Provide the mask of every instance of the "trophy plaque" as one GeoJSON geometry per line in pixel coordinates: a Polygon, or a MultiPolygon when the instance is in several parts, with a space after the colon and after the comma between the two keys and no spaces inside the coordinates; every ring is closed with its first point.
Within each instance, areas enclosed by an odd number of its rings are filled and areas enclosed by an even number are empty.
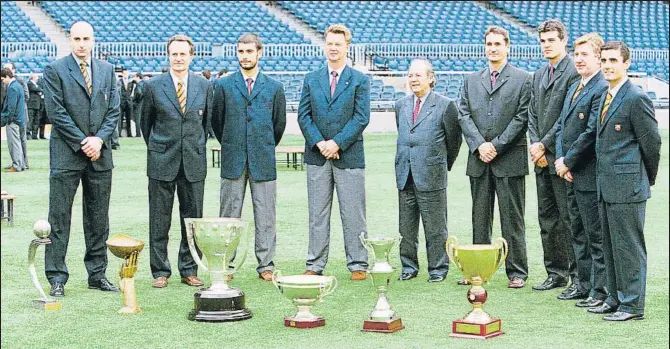
{"type": "Polygon", "coordinates": [[[337,286],[337,282],[336,278],[332,276],[310,275],[299,275],[283,276],[279,270],[275,270],[272,280],[274,284],[280,291],[283,294],[295,304],[298,310],[293,316],[283,318],[285,327],[304,328],[311,328],[325,326],[325,321],[323,317],[314,315],[311,311],[312,306],[318,302],[323,302],[324,297],[332,293],[337,286]]]}
{"type": "Polygon", "coordinates": [[[137,299],[134,281],[134,277],[137,270],[137,260],[139,253],[143,250],[144,242],[135,238],[122,234],[117,234],[106,241],[108,249],[117,257],[121,258],[123,261],[119,275],[121,279],[119,285],[122,292],[124,306],[117,312],[121,314],[133,314],[141,312],[137,299]]]}
{"type": "Polygon", "coordinates": [[[60,310],[62,309],[62,305],[60,301],[49,297],[45,293],[37,276],[35,266],[35,259],[37,250],[39,246],[52,243],[49,237],[51,230],[50,224],[45,220],[39,220],[34,223],[33,231],[37,239],[32,240],[29,247],[28,266],[33,284],[40,294],[41,298],[33,300],[33,305],[37,308],[42,309],[47,311],[60,310]]]}

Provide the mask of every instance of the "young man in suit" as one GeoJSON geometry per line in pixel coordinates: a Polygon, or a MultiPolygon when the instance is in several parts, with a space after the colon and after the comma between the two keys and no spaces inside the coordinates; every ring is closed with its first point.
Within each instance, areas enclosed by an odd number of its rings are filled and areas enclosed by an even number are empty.
{"type": "Polygon", "coordinates": [[[6,127],[7,141],[7,145],[12,162],[11,166],[6,169],[5,172],[22,172],[25,168],[23,150],[21,144],[21,128],[25,127],[26,117],[24,105],[25,101],[22,87],[16,79],[10,68],[4,67],[1,72],[2,83],[5,88],[5,92],[2,103],[2,115],[1,126],[6,127]]]}
{"type": "Polygon", "coordinates": [[[14,76],[15,81],[21,85],[24,95],[24,100],[22,104],[24,111],[24,124],[20,128],[19,132],[20,140],[20,145],[22,150],[23,162],[23,166],[24,170],[28,170],[29,166],[27,146],[27,141],[28,133],[30,132],[29,127],[31,120],[29,117],[28,105],[27,105],[30,100],[30,92],[27,83],[17,75],[15,66],[12,62],[8,62],[2,67],[9,68],[14,76]]]}
{"type": "Polygon", "coordinates": [[[369,77],[345,65],[351,41],[351,31],[342,24],[333,24],[325,30],[327,66],[306,75],[298,110],[298,122],[305,140],[305,161],[307,165],[307,180],[310,236],[305,274],[321,274],[327,263],[330,237],[330,220],[334,186],[337,191],[343,228],[347,267],[351,271],[351,280],[365,280],[368,263],[367,251],[361,243],[359,237],[362,232],[367,235],[365,203],[365,167],[363,138],[362,134],[370,119],[370,82],[369,77]]]}
{"type": "Polygon", "coordinates": [[[52,228],[50,236],[52,243],[45,246],[45,272],[50,283],[52,296],[63,296],[65,284],[69,276],[65,261],[70,231],[71,215],[74,197],[81,180],[83,188],[83,214],[86,249],[84,261],[88,274],[88,288],[117,292],[118,288],[106,280],[107,254],[106,240],[109,234],[109,207],[113,164],[110,146],[111,136],[119,118],[119,102],[113,66],[106,62],[90,57],[95,42],[93,29],[88,22],[75,22],[70,29],[71,54],[48,65],[44,72],[46,87],[44,92],[47,114],[52,123],[50,142],[50,168],[49,222],[52,228]]]}
{"type": "Polygon", "coordinates": [[[27,104],[28,105],[29,119],[31,123],[29,126],[31,137],[31,139],[38,139],[38,135],[39,125],[41,117],[40,114],[43,101],[42,96],[43,92],[41,87],[39,87],[37,83],[39,78],[37,74],[32,74],[30,78],[27,83],[28,91],[29,89],[30,98],[27,104]]]}
{"type": "Polygon", "coordinates": [[[275,148],[281,140],[286,124],[286,102],[282,84],[259,71],[258,61],[262,54],[262,43],[257,34],[245,33],[237,40],[237,55],[241,70],[217,81],[214,96],[212,126],[215,135],[221,146],[221,164],[220,217],[241,217],[243,203],[247,185],[249,183],[253,206],[255,229],[255,252],[258,265],[256,269],[261,279],[271,281],[274,268],[274,258],[276,243],[276,171],[275,148]]]}
{"type": "MultiPolygon", "coordinates": [[[[563,23],[555,18],[542,23],[538,29],[540,43],[544,56],[549,62],[533,74],[530,104],[528,110],[528,126],[531,145],[529,149],[535,172],[538,201],[538,218],[542,243],[545,269],[548,276],[541,284],[532,286],[532,290],[541,291],[567,286],[568,277],[572,276],[572,285],[559,295],[559,300],[569,294],[569,299],[586,298],[586,291],[582,292],[577,277],[571,242],[572,235],[567,203],[565,181],[557,176],[554,168],[557,123],[569,87],[579,79],[571,57],[567,53],[568,32],[563,23]]],[[[574,227],[582,231],[582,227],[574,227]]]]}
{"type": "MultiPolygon", "coordinates": [[[[488,67],[467,77],[462,90],[459,108],[459,120],[465,140],[470,149],[466,173],[470,178],[472,201],[473,244],[491,244],[491,239],[495,198],[498,197],[501,221],[502,235],[507,241],[509,248],[509,253],[505,263],[510,288],[524,288],[528,273],[525,234],[524,212],[525,208],[525,177],[528,173],[528,158],[526,141],[527,113],[530,96],[530,74],[511,65],[507,60],[510,47],[509,33],[503,27],[491,26],[485,32],[486,55],[488,62],[488,67]]],[[[458,284],[467,284],[467,280],[461,279],[458,284]]]]}
{"type": "Polygon", "coordinates": [[[596,163],[595,142],[598,114],[601,98],[608,85],[600,69],[600,51],[604,40],[596,33],[591,33],[574,40],[574,65],[581,77],[580,81],[572,85],[566,95],[557,131],[555,169],[558,176],[566,180],[568,206],[573,234],[573,248],[575,256],[579,286],[573,294],[567,293],[562,299],[583,298],[573,296],[586,294],[587,298],[575,303],[579,307],[594,307],[602,304],[607,295],[605,269],[603,256],[602,237],[596,192],[596,178],[595,169],[596,163]]]}
{"type": "Polygon", "coordinates": [[[603,319],[607,321],[625,321],[633,319],[643,319],[644,313],[646,286],[647,258],[644,234],[646,203],[651,195],[650,186],[654,185],[659,165],[661,140],[652,102],[645,93],[628,79],[627,71],[630,66],[630,49],[621,40],[605,43],[601,49],[601,68],[609,86],[608,91],[602,95],[597,125],[596,148],[597,157],[596,172],[597,193],[603,238],[603,248],[609,295],[605,302],[599,306],[587,309],[591,313],[608,314],[603,319]]]}
{"type": "Polygon", "coordinates": [[[395,104],[395,113],[398,135],[395,162],[396,180],[399,193],[399,229],[402,240],[399,248],[402,270],[399,280],[408,280],[418,276],[419,264],[417,254],[418,244],[419,218],[423,221],[426,242],[429,278],[427,282],[440,282],[444,280],[449,269],[445,246],[448,234],[447,225],[447,172],[455,162],[462,140],[461,130],[458,121],[458,109],[454,101],[440,95],[431,90],[435,83],[435,78],[432,66],[427,60],[417,59],[412,62],[408,71],[408,84],[413,94],[399,99],[395,104]]]}
{"type": "Polygon", "coordinates": [[[151,271],[154,278],[153,287],[162,288],[167,286],[171,271],[167,250],[175,190],[178,196],[180,216],[181,234],[178,262],[178,267],[182,283],[192,286],[204,285],[197,276],[197,266],[191,255],[187,242],[184,218],[201,218],[203,212],[204,182],[207,174],[206,143],[205,132],[212,105],[212,91],[211,84],[200,76],[188,71],[194,54],[194,44],[188,36],[178,34],[168,39],[167,48],[170,65],[170,71],[146,82],[143,89],[142,118],[141,122],[142,134],[147,145],[147,174],[149,178],[150,260],[151,271]]]}

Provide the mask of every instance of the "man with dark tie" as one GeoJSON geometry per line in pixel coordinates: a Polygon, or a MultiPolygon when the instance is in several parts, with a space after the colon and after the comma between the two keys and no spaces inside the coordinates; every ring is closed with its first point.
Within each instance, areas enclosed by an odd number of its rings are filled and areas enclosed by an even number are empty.
{"type": "Polygon", "coordinates": [[[50,244],[46,245],[45,258],[45,273],[51,285],[50,295],[57,297],[65,296],[64,286],[69,275],[65,260],[70,233],[72,206],[80,181],[83,187],[83,227],[86,250],[84,261],[88,274],[88,288],[118,292],[118,288],[106,280],[107,254],[106,240],[109,234],[109,207],[113,164],[110,144],[111,136],[119,118],[119,101],[113,66],[107,62],[90,57],[94,42],[93,26],[86,22],[75,22],[70,29],[71,54],[46,66],[44,76],[46,88],[44,92],[47,114],[52,124],[50,140],[50,166],[49,221],[51,225],[50,244]]]}
{"type": "Polygon", "coordinates": [[[608,314],[603,319],[607,321],[622,321],[644,319],[647,265],[647,257],[644,234],[646,203],[651,196],[650,186],[654,185],[658,170],[660,156],[661,140],[652,102],[643,90],[628,80],[627,73],[631,63],[628,45],[620,41],[611,41],[601,47],[601,68],[610,88],[602,96],[597,125],[596,148],[597,159],[596,170],[597,193],[603,238],[603,248],[609,295],[603,304],[587,309],[591,313],[608,314]]]}
{"type": "MultiPolygon", "coordinates": [[[[507,60],[510,47],[509,33],[503,27],[491,26],[485,32],[485,50],[488,63],[488,67],[467,77],[462,89],[459,107],[459,121],[469,152],[466,174],[470,177],[472,200],[473,244],[491,244],[491,239],[495,199],[497,196],[501,219],[502,237],[508,241],[509,253],[505,262],[509,288],[524,288],[528,273],[525,234],[524,212],[525,208],[525,177],[528,173],[527,141],[525,136],[527,125],[527,112],[530,95],[530,74],[511,65],[507,60]]],[[[461,279],[458,284],[467,284],[467,280],[461,279]]]]}
{"type": "Polygon", "coordinates": [[[328,62],[326,67],[307,74],[305,78],[298,110],[298,122],[305,140],[305,161],[307,165],[307,181],[309,216],[309,243],[305,274],[322,274],[327,262],[330,242],[330,221],[334,187],[337,192],[343,229],[347,267],[351,273],[351,280],[365,280],[368,263],[367,253],[359,238],[362,232],[367,236],[365,197],[365,165],[363,139],[362,134],[370,119],[370,81],[366,75],[346,65],[351,39],[351,31],[343,24],[333,24],[325,30],[325,49],[328,62]]]}
{"type": "Polygon", "coordinates": [[[262,43],[257,34],[246,33],[239,38],[237,44],[237,55],[241,70],[217,81],[214,96],[212,126],[215,136],[221,144],[221,164],[220,217],[241,217],[247,182],[250,187],[253,206],[255,229],[255,253],[258,265],[256,269],[261,280],[272,281],[276,240],[276,170],[275,147],[281,140],[286,124],[286,102],[282,84],[259,71],[258,61],[262,54],[262,43]]]}
{"type": "Polygon", "coordinates": [[[197,276],[197,266],[191,255],[187,242],[184,218],[201,218],[203,211],[204,183],[207,172],[206,135],[207,120],[210,116],[212,100],[212,88],[210,83],[200,76],[188,71],[194,54],[194,44],[188,36],[178,34],[168,39],[167,50],[170,66],[170,71],[146,82],[143,87],[142,117],[141,124],[142,134],[147,145],[147,166],[149,201],[150,268],[154,279],[153,288],[165,288],[172,271],[168,258],[168,244],[175,190],[178,195],[181,231],[181,240],[179,246],[178,267],[182,283],[192,286],[204,285],[197,276]]]}
{"type": "Polygon", "coordinates": [[[572,85],[566,95],[557,131],[555,168],[558,176],[566,180],[567,198],[573,236],[573,248],[575,256],[579,286],[574,292],[559,295],[559,299],[574,299],[588,297],[576,303],[577,307],[594,307],[602,304],[607,295],[602,243],[602,236],[596,191],[596,176],[595,169],[596,163],[595,142],[598,114],[602,95],[607,88],[607,82],[600,70],[600,55],[603,39],[596,33],[589,33],[575,40],[574,45],[574,65],[581,77],[580,81],[572,85]]]}
{"type": "Polygon", "coordinates": [[[399,99],[395,104],[396,125],[398,130],[397,149],[395,160],[396,181],[399,194],[399,229],[402,240],[399,248],[402,270],[399,280],[408,280],[418,276],[419,264],[417,255],[418,243],[419,219],[423,222],[426,243],[429,278],[427,282],[442,282],[448,273],[448,262],[445,245],[448,234],[447,225],[447,172],[453,166],[462,142],[462,137],[458,119],[458,109],[455,102],[432,91],[435,83],[434,71],[429,61],[417,58],[410,65],[408,73],[408,84],[413,94],[399,99]]]}
{"type": "Polygon", "coordinates": [[[133,100],[131,94],[131,81],[129,78],[129,72],[127,68],[123,68],[121,76],[118,81],[119,86],[120,102],[121,114],[119,122],[119,137],[123,136],[123,130],[126,130],[126,137],[131,137],[131,121],[133,118],[133,100]]]}

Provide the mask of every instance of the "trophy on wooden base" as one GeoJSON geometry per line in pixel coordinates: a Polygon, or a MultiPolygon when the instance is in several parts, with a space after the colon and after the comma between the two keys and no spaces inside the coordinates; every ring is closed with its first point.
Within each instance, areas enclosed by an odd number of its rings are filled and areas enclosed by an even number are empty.
{"type": "Polygon", "coordinates": [[[40,294],[41,298],[33,300],[33,305],[37,308],[49,311],[62,309],[62,305],[60,301],[56,299],[50,298],[45,293],[37,276],[35,266],[35,259],[38,246],[45,245],[52,243],[49,237],[51,230],[50,224],[45,220],[39,220],[34,223],[33,232],[37,238],[31,241],[29,249],[28,261],[29,263],[28,268],[34,285],[40,294]]]}

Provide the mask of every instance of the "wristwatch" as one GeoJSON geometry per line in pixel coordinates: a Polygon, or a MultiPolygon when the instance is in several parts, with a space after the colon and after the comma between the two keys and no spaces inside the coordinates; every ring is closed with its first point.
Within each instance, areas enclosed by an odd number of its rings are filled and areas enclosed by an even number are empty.
{"type": "Polygon", "coordinates": [[[540,150],[543,151],[545,150],[545,148],[544,144],[540,142],[538,147],[539,147],[540,150]]]}

